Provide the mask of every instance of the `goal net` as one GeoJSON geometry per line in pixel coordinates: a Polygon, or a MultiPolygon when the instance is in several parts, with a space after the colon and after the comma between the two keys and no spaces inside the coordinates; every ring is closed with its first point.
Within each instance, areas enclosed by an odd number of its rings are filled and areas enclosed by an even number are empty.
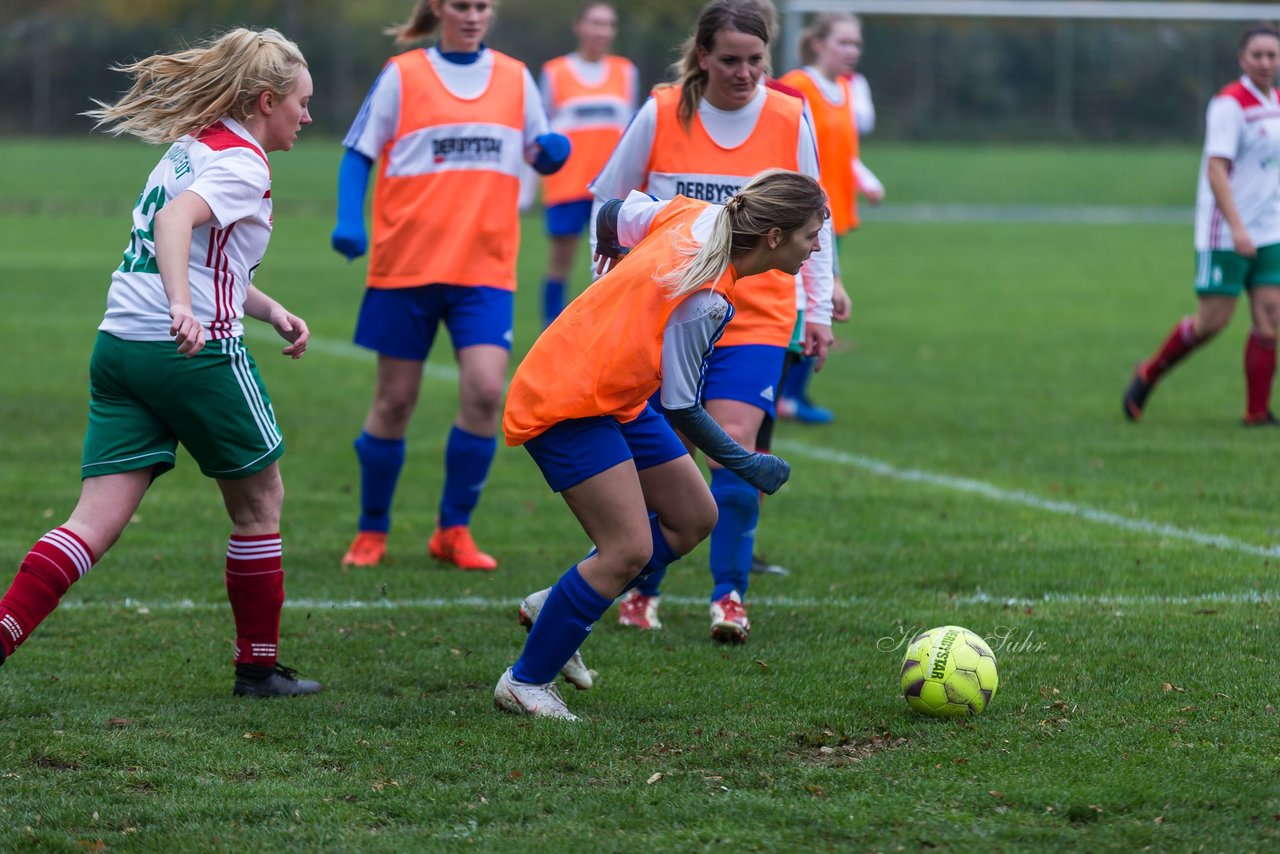
{"type": "Polygon", "coordinates": [[[877,135],[913,139],[998,139],[1044,141],[1189,141],[1202,133],[1204,108],[1214,91],[1240,74],[1235,55],[1239,34],[1248,22],[1280,20],[1280,3],[1104,2],[1033,0],[785,0],[778,4],[782,17],[781,70],[798,66],[800,30],[817,14],[837,11],[855,13],[862,19],[865,47],[860,69],[872,86],[877,113],[877,135]]]}

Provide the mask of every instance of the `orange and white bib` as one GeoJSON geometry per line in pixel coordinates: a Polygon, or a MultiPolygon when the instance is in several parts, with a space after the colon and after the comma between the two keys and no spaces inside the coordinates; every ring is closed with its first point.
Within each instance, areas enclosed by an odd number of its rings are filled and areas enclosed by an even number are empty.
{"type": "Polygon", "coordinates": [[[399,126],[381,153],[373,203],[373,223],[368,286],[380,288],[403,288],[435,283],[490,286],[514,291],[519,235],[518,204],[520,170],[524,161],[524,64],[495,50],[490,84],[477,98],[462,99],[449,92],[423,50],[413,50],[390,59],[398,68],[401,84],[399,126]]]}

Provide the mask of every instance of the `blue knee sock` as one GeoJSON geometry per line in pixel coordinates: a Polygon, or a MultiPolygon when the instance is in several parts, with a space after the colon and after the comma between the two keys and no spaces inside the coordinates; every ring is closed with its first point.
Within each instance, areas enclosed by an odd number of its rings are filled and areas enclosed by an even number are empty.
{"type": "Polygon", "coordinates": [[[719,511],[719,518],[710,538],[710,563],[714,584],[711,600],[716,601],[735,589],[744,597],[747,589],[756,528],[759,516],[759,491],[728,469],[712,469],[711,492],[719,511]]]}
{"type": "Polygon", "coordinates": [[[544,324],[548,325],[564,310],[566,286],[563,280],[547,278],[544,282],[543,295],[544,324]]]}
{"type": "Polygon", "coordinates": [[[496,451],[496,438],[474,435],[454,425],[448,438],[445,454],[445,482],[439,509],[439,526],[444,527],[469,524],[471,513],[476,506],[486,481],[490,466],[496,451]]]}
{"type": "Polygon", "coordinates": [[[359,531],[388,532],[390,525],[390,510],[395,489],[405,458],[405,438],[384,439],[362,432],[353,444],[356,452],[361,472],[361,514],[359,520],[359,531]]]}
{"type": "Polygon", "coordinates": [[[628,584],[624,591],[625,592],[637,587],[644,596],[659,596],[659,588],[669,565],[682,557],[674,552],[662,533],[657,515],[650,512],[649,517],[653,542],[653,555],[639,575],[628,584]]]}
{"type": "Polygon", "coordinates": [[[551,589],[527,638],[523,652],[513,668],[513,676],[518,681],[535,684],[545,684],[553,681],[560,670],[587,638],[593,626],[612,604],[611,600],[600,595],[583,579],[575,565],[562,575],[551,589]]]}
{"type": "Polygon", "coordinates": [[[815,361],[814,357],[802,357],[789,369],[784,380],[783,390],[781,396],[785,398],[796,400],[807,400],[809,382],[815,361]]]}

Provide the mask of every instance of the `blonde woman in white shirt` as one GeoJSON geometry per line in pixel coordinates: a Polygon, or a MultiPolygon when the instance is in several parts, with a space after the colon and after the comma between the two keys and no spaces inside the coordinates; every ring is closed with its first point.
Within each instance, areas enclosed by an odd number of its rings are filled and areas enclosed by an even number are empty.
{"type": "Polygon", "coordinates": [[[296,360],[306,352],[308,325],[252,284],[273,228],[269,152],[291,149],[301,128],[310,123],[311,77],[299,48],[275,30],[236,29],[197,47],[116,67],[133,78],[133,86],[120,100],[86,113],[111,131],[170,146],[151,173],[133,211],[130,239],[114,274],[90,364],[89,423],[83,451],[81,496],[69,519],[33,545],[0,605],[0,653],[7,658],[57,605],[61,597],[117,541],[154,479],[175,466],[177,444],[182,443],[206,475],[217,481],[233,526],[227,549],[225,581],[236,626],[234,694],[262,697],[316,693],[320,683],[300,679],[276,660],[279,620],[284,597],[280,521],[284,491],[276,462],[285,448],[266,389],[242,340],[244,315],[269,323],[287,343],[281,353],[296,360]]]}

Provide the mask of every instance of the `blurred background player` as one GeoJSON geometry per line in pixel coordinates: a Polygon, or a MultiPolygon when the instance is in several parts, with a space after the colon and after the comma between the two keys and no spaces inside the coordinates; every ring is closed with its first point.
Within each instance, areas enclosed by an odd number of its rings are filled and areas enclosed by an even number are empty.
{"type": "Polygon", "coordinates": [[[1247,426],[1280,426],[1269,405],[1276,364],[1276,337],[1280,328],[1280,106],[1274,86],[1280,66],[1280,30],[1267,23],[1247,28],[1239,41],[1238,60],[1243,76],[1215,94],[1207,110],[1205,140],[1198,184],[1195,229],[1197,313],[1177,322],[1160,349],[1138,366],[1123,399],[1124,414],[1132,421],[1140,420],[1155,384],[1168,370],[1228,325],[1242,291],[1249,295],[1252,325],[1244,353],[1246,401],[1243,423],[1247,426]]]}
{"type": "MultiPolygon", "coordinates": [[[[621,197],[636,188],[661,199],[682,195],[723,204],[754,174],[771,167],[791,168],[817,180],[819,172],[815,142],[800,99],[764,86],[770,29],[759,4],[750,0],[716,0],[703,8],[681,64],[679,82],[656,88],[634,118],[591,188],[598,200],[621,197]]],[[[785,353],[797,326],[798,301],[803,298],[808,312],[803,324],[804,349],[822,361],[831,342],[831,227],[824,222],[820,250],[801,268],[802,292],[794,276],[778,270],[765,275],[767,281],[742,290],[734,319],[709,359],[701,393],[708,411],[737,443],[753,448],[765,417],[774,415],[774,400],[785,353]]],[[[711,488],[720,518],[711,537],[712,592],[710,609],[713,638],[740,643],[751,630],[743,601],[747,589],[760,506],[758,492],[741,477],[711,460],[711,488]]],[[[620,603],[620,622],[640,628],[659,628],[657,609],[662,572],[651,574],[620,603]]]]}
{"type": "Polygon", "coordinates": [[[773,492],[789,477],[789,467],[780,458],[748,451],[721,429],[700,403],[700,384],[714,345],[751,287],[773,287],[763,272],[779,269],[793,275],[817,247],[826,212],[826,196],[812,178],[773,169],[748,182],[724,207],[681,197],[663,203],[638,192],[603,205],[595,234],[599,253],[616,259],[619,246],[633,247],[624,260],[590,287],[541,335],[514,373],[503,422],[508,445],[523,444],[553,490],[561,493],[596,549],[548,589],[525,599],[520,610],[531,617],[532,627],[519,660],[500,677],[494,696],[498,708],[536,716],[575,720],[552,682],[611,604],[642,573],[659,572],[703,541],[716,521],[716,504],[697,466],[672,427],[755,489],[773,492]],[[666,416],[659,415],[648,401],[659,394],[666,416]],[[566,373],[567,362],[580,368],[566,373]]]}
{"type": "Polygon", "coordinates": [[[266,389],[244,344],[242,320],[245,315],[269,323],[289,343],[281,352],[297,360],[305,352],[309,335],[306,323],[257,288],[251,280],[266,251],[272,227],[270,152],[291,150],[300,128],[310,123],[311,77],[299,48],[274,30],[235,29],[197,47],[115,67],[133,78],[133,87],[116,102],[86,113],[115,134],[127,133],[152,143],[173,142],[151,173],[132,213],[132,231],[122,264],[114,272],[90,363],[90,407],[81,468],[82,489],[69,520],[43,536],[30,550],[0,605],[0,663],[14,652],[121,535],[154,479],[174,467],[179,442],[218,485],[233,526],[226,551],[225,582],[236,627],[234,694],[265,697],[316,693],[321,687],[277,663],[279,624],[284,595],[280,522],[284,492],[278,466],[285,447],[266,389]]]}
{"type": "Polygon", "coordinates": [[[357,323],[355,342],[378,353],[374,399],[355,447],[361,470],[361,511],[358,534],[343,559],[344,565],[375,566],[385,554],[392,499],[405,456],[405,433],[417,402],[424,364],[441,321],[448,328],[458,362],[460,406],[445,449],[445,477],[435,530],[427,547],[432,556],[466,570],[495,570],[497,561],[477,547],[468,528],[496,450],[495,439],[511,344],[516,260],[519,241],[518,201],[520,164],[527,162],[544,175],[558,170],[570,152],[566,137],[550,132],[538,89],[523,63],[486,47],[483,40],[495,12],[491,0],[419,0],[406,23],[387,32],[406,45],[440,30],[439,44],[393,56],[375,82],[344,141],[346,151],[339,170],[337,223],[331,245],[350,260],[368,249],[363,216],[364,199],[373,163],[379,163],[372,207],[373,237],[366,291],[357,323]]]}
{"type": "Polygon", "coordinates": [[[561,170],[543,179],[542,191],[547,231],[551,241],[548,269],[543,286],[544,324],[549,324],[563,308],[580,238],[589,221],[593,199],[587,184],[599,173],[637,107],[637,68],[627,59],[609,54],[619,25],[614,5],[599,1],[582,4],[572,29],[577,41],[576,51],[551,60],[542,67],[540,87],[553,130],[564,134],[572,144],[571,154],[561,170]]]}
{"type": "MultiPolygon", "coordinates": [[[[861,123],[874,126],[874,112],[866,79],[854,73],[862,51],[863,39],[859,19],[846,13],[831,13],[818,16],[801,35],[800,52],[805,66],[785,74],[780,81],[798,90],[805,96],[817,139],[822,185],[827,190],[832,209],[832,225],[837,245],[832,258],[837,273],[834,294],[833,320],[844,322],[850,318],[851,303],[840,274],[840,239],[858,227],[857,194],[862,193],[875,205],[883,199],[884,186],[859,158],[861,123]],[[857,112],[860,102],[870,117],[862,121],[857,112]]],[[[819,424],[833,421],[833,412],[813,404],[807,393],[814,357],[800,357],[789,364],[777,403],[779,416],[803,423],[819,424]]]]}

